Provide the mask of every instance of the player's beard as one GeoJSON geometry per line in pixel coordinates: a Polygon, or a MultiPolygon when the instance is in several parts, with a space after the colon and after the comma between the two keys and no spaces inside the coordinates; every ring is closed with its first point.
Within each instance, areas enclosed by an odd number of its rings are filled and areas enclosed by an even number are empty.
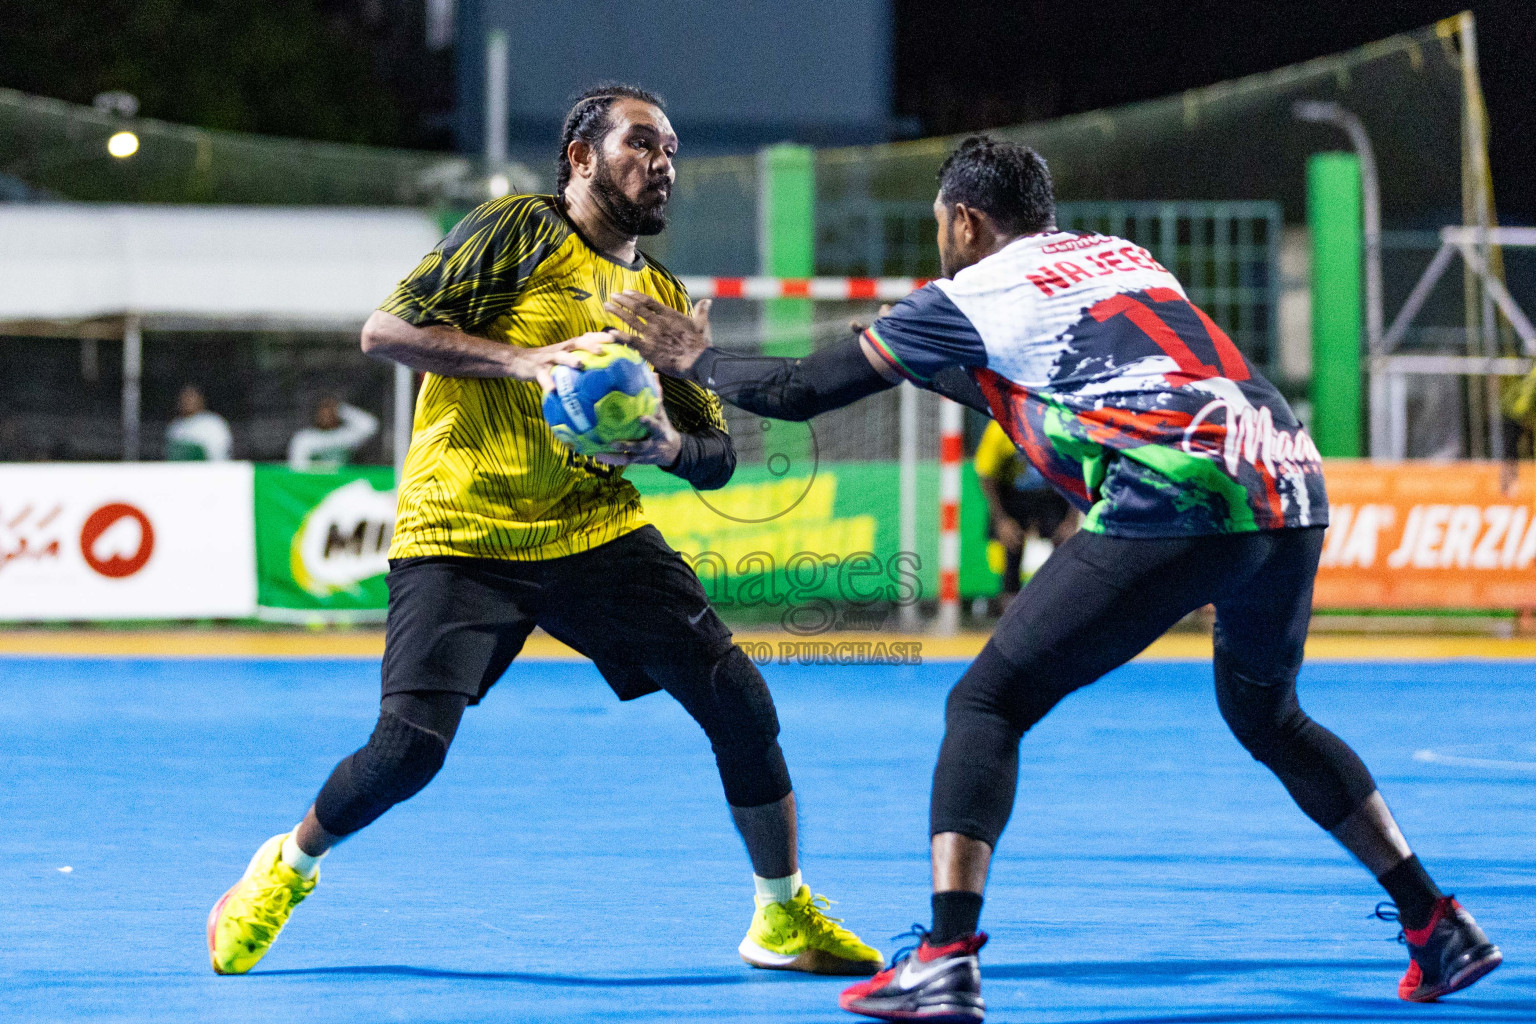
{"type": "Polygon", "coordinates": [[[664,230],[667,224],[666,207],[670,197],[671,182],[665,178],[650,180],[638,201],[629,197],[614,179],[607,163],[599,151],[592,183],[592,192],[600,208],[612,224],[626,236],[653,236],[664,230]]]}
{"type": "Polygon", "coordinates": [[[940,277],[946,279],[952,279],[959,269],[951,265],[956,242],[954,223],[952,216],[946,225],[944,244],[939,245],[940,269],[940,277]]]}

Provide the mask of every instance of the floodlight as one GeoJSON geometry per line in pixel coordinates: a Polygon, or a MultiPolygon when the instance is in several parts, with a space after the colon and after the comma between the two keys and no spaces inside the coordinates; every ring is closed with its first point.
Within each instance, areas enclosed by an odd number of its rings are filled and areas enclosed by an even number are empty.
{"type": "Polygon", "coordinates": [[[107,142],[107,149],[110,155],[119,159],[125,159],[132,156],[138,151],[140,144],[138,137],[133,132],[124,130],[113,134],[107,142]]]}

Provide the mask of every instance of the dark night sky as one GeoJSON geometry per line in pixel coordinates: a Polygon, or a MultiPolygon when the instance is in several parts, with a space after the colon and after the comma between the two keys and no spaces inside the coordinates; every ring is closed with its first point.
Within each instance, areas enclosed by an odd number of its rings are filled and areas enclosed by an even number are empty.
{"type": "Polygon", "coordinates": [[[923,134],[951,133],[1080,112],[1165,95],[1337,52],[1470,9],[1476,14],[1481,75],[1492,124],[1490,151],[1498,206],[1503,220],[1536,221],[1536,84],[1536,0],[1486,2],[1407,0],[1287,0],[1283,2],[1217,2],[1213,0],[943,0],[895,0],[896,114],[916,120],[923,134]]]}
{"type": "MultiPolygon", "coordinates": [[[[893,0],[895,112],[917,134],[945,134],[1046,118],[1162,96],[1340,51],[1434,22],[1470,5],[1478,20],[1481,73],[1492,122],[1491,157],[1499,214],[1507,222],[1536,220],[1536,0],[893,0]]],[[[196,0],[97,0],[98,16],[81,19],[74,0],[21,0],[0,32],[0,84],[84,103],[100,90],[125,88],[139,96],[144,115],[210,127],[303,137],[431,148],[446,146],[450,87],[446,56],[408,50],[422,36],[417,16],[424,0],[268,0],[251,6],[196,0]]]]}

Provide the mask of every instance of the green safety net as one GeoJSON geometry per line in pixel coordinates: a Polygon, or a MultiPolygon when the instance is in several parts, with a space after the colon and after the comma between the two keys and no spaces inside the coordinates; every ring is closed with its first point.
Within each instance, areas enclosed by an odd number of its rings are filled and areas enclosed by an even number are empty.
{"type": "MultiPolygon", "coordinates": [[[[1469,148],[1465,111],[1482,107],[1470,54],[1471,17],[1462,16],[1339,54],[1149,102],[995,130],[994,134],[1027,142],[1048,157],[1061,201],[1248,200],[1280,202],[1288,223],[1303,222],[1305,159],[1317,150],[1348,148],[1343,134],[1331,126],[1302,123],[1291,111],[1296,100],[1334,100],[1361,117],[1380,165],[1384,222],[1389,227],[1430,227],[1461,219],[1480,168],[1486,174],[1485,150],[1469,148]]],[[[469,206],[489,195],[488,169],[478,160],[456,155],[293,140],[199,129],[113,113],[0,89],[0,196],[126,202],[469,206]],[[109,156],[107,138],[126,128],[140,137],[139,150],[128,160],[109,156]]],[[[881,145],[822,149],[815,156],[819,272],[932,274],[935,255],[924,219],[937,168],[956,136],[881,145]]],[[[743,275],[759,270],[757,156],[682,159],[670,229],[650,247],[676,271],[743,275]]],[[[513,190],[541,187],[540,175],[517,164],[503,170],[513,190]]]]}
{"type": "MultiPolygon", "coordinates": [[[[305,141],[201,129],[144,118],[129,118],[62,101],[0,89],[0,199],[60,199],[131,203],[397,206],[472,205],[488,197],[486,169],[477,161],[455,155],[305,141]],[[108,139],[127,129],[138,137],[138,149],[128,158],[116,158],[108,152],[108,139]]],[[[516,164],[502,169],[510,189],[537,188],[537,178],[516,164]]]]}
{"type": "MultiPolygon", "coordinates": [[[[1333,100],[1360,117],[1370,138],[1381,174],[1383,224],[1392,229],[1425,229],[1463,220],[1480,159],[1486,168],[1485,149],[1471,152],[1463,114],[1471,107],[1481,113],[1469,15],[1326,57],[1153,101],[994,130],[993,135],[1029,143],[1050,162],[1060,200],[1066,203],[1171,200],[1279,202],[1287,224],[1305,222],[1305,160],[1319,150],[1350,148],[1346,136],[1336,127],[1302,122],[1292,111],[1297,100],[1333,100]]],[[[817,265],[821,273],[932,274],[937,270],[930,215],[937,169],[959,136],[868,146],[822,149],[816,153],[817,265]]],[[[674,268],[696,273],[745,274],[758,269],[757,167],[752,157],[681,160],[675,214],[659,252],[674,268]]]]}
{"type": "MultiPolygon", "coordinates": [[[[1027,142],[1051,162],[1064,227],[1111,232],[1145,245],[1170,267],[1250,357],[1296,395],[1307,385],[1308,367],[1281,360],[1284,293],[1306,285],[1305,237],[1289,234],[1305,222],[1307,160],[1316,152],[1350,148],[1341,129],[1296,118],[1297,100],[1333,100],[1360,118],[1376,152],[1384,227],[1385,310],[1397,310],[1439,244],[1433,229],[1448,223],[1477,223],[1478,192],[1488,193],[1484,114],[1477,82],[1472,18],[1463,15],[1349,51],[1165,98],[994,131],[995,135],[1027,142]],[[1288,286],[1282,251],[1283,238],[1304,257],[1288,286]]],[[[408,205],[440,208],[445,223],[492,192],[486,166],[459,156],[296,141],[188,128],[0,90],[0,195],[123,202],[408,205]],[[127,160],[108,155],[107,138],[126,127],[139,135],[139,151],[127,160]]],[[[935,276],[939,270],[931,209],[937,169],[957,136],[878,145],[814,151],[815,272],[832,275],[935,276]]],[[[758,273],[765,265],[764,154],[681,159],[667,232],[644,242],[647,251],[681,274],[733,276],[758,273]]],[[[874,304],[735,301],[716,305],[717,339],[743,350],[806,351],[844,334],[850,318],[868,319],[874,304]]],[[[1405,341],[1406,350],[1466,349],[1481,316],[1476,289],[1448,274],[1405,341]]],[[[547,188],[533,172],[506,168],[508,189],[547,188]]],[[[1417,416],[1423,422],[1459,419],[1459,406],[1444,414],[1417,416]]]]}

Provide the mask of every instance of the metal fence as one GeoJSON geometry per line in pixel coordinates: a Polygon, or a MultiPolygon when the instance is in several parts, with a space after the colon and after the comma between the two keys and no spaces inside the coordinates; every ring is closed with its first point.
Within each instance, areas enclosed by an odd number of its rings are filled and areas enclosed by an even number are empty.
{"type": "MultiPolygon", "coordinates": [[[[1277,201],[1156,201],[1152,202],[1067,202],[1058,205],[1058,223],[1064,229],[1112,234],[1144,246],[1179,278],[1193,302],[1209,313],[1253,363],[1269,374],[1278,358],[1282,208],[1277,201]]],[[[930,204],[880,201],[859,197],[822,203],[817,209],[817,270],[824,274],[870,276],[935,276],[938,272],[936,229],[930,204]]]]}

